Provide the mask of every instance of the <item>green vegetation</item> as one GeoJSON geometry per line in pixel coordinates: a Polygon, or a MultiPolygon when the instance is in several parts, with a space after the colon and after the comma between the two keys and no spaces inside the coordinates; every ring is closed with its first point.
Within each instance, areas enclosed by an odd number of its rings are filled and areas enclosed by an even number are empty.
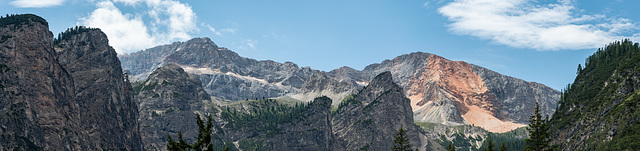
{"type": "Polygon", "coordinates": [[[495,151],[495,146],[491,137],[491,135],[488,135],[487,139],[486,143],[487,141],[487,145],[486,148],[483,149],[486,151],[495,151]]]}
{"type": "Polygon", "coordinates": [[[58,45],[62,40],[66,40],[70,38],[72,36],[77,34],[86,32],[91,30],[95,30],[97,28],[90,28],[83,26],[76,26],[74,27],[68,28],[64,31],[58,34],[57,38],[54,39],[54,45],[58,45]]]}
{"type": "Polygon", "coordinates": [[[530,123],[526,129],[530,132],[529,138],[525,139],[526,144],[525,149],[525,150],[532,151],[542,151],[549,150],[550,148],[549,129],[548,120],[548,116],[543,119],[539,109],[539,105],[537,102],[534,111],[534,115],[531,116],[529,120],[530,123]]]}
{"type": "MultiPolygon", "coordinates": [[[[638,125],[640,120],[639,104],[640,100],[640,81],[638,80],[640,69],[640,47],[638,43],[634,43],[625,38],[625,40],[613,42],[603,48],[598,49],[594,54],[585,59],[584,68],[578,70],[578,74],[574,82],[566,86],[562,93],[556,112],[549,122],[552,126],[551,130],[555,136],[561,136],[559,133],[565,133],[573,128],[576,123],[580,122],[583,127],[597,127],[597,129],[579,129],[574,131],[579,135],[590,135],[588,140],[580,143],[586,144],[584,150],[630,150],[640,148],[638,125]],[[617,133],[610,134],[610,130],[617,133]]],[[[569,139],[578,136],[562,136],[567,138],[558,138],[561,139],[569,139]]],[[[565,146],[555,146],[561,148],[565,146]]]]}
{"type": "Polygon", "coordinates": [[[20,15],[10,14],[12,15],[7,14],[6,16],[0,16],[0,27],[5,27],[9,25],[15,25],[16,28],[27,24],[30,21],[40,23],[44,25],[48,26],[48,24],[46,20],[39,16],[32,14],[18,14],[20,15]]]}
{"type": "Polygon", "coordinates": [[[507,150],[523,150],[525,145],[524,139],[529,136],[525,126],[503,133],[494,133],[486,131],[482,128],[469,125],[450,126],[446,126],[441,124],[424,122],[416,122],[416,125],[427,131],[444,128],[446,132],[438,134],[440,137],[434,138],[437,143],[446,148],[451,144],[451,146],[458,150],[480,150],[488,147],[488,142],[487,138],[491,137],[494,145],[500,144],[504,144],[507,150]],[[470,131],[474,131],[478,135],[473,135],[465,134],[465,130],[470,131]]]}
{"type": "Polygon", "coordinates": [[[294,107],[279,103],[275,100],[271,99],[261,99],[263,100],[254,101],[248,102],[253,108],[247,113],[238,111],[228,107],[223,109],[222,107],[221,118],[229,122],[225,127],[237,130],[245,129],[257,133],[266,133],[267,136],[281,133],[277,126],[279,124],[292,122],[295,119],[300,119],[305,118],[304,112],[309,107],[308,104],[297,103],[294,107]]]}
{"type": "MultiPolygon", "coordinates": [[[[199,114],[195,114],[197,115],[197,123],[199,128],[198,131],[197,141],[192,144],[187,142],[183,140],[182,134],[183,133],[179,132],[177,141],[174,141],[172,137],[168,135],[167,150],[172,151],[185,151],[189,150],[202,151],[213,151],[215,147],[212,141],[212,130],[213,126],[212,121],[212,117],[207,115],[207,120],[206,125],[201,119],[199,114]]],[[[229,151],[229,146],[226,146],[225,151],[229,151]]]]}
{"type": "Polygon", "coordinates": [[[448,151],[455,151],[456,150],[452,143],[449,143],[449,144],[446,149],[448,151]]]}
{"type": "Polygon", "coordinates": [[[351,104],[361,104],[362,102],[355,99],[356,95],[355,94],[351,94],[353,95],[346,96],[341,102],[338,106],[338,107],[334,112],[332,109],[332,114],[336,114],[342,112],[343,108],[348,105],[351,104]]]}
{"type": "Polygon", "coordinates": [[[243,140],[240,140],[238,143],[239,148],[243,150],[244,151],[257,151],[264,150],[262,144],[263,146],[263,141],[244,140],[243,140]]]}
{"type": "Polygon", "coordinates": [[[393,139],[394,145],[392,149],[394,151],[411,151],[413,150],[412,145],[409,141],[408,137],[406,133],[407,131],[403,129],[402,124],[399,130],[398,128],[398,130],[393,139]]]}
{"type": "Polygon", "coordinates": [[[424,129],[434,130],[434,128],[436,124],[434,123],[427,122],[423,122],[415,121],[414,123],[420,127],[424,129]]]}

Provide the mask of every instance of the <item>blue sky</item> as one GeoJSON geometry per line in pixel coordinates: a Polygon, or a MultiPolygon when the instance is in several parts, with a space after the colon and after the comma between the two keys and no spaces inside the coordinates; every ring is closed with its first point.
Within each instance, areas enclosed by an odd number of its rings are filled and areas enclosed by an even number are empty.
{"type": "Polygon", "coordinates": [[[109,37],[110,43],[120,54],[133,52],[158,45],[187,40],[194,37],[209,37],[220,46],[229,48],[242,56],[261,60],[290,61],[300,65],[326,71],[346,66],[361,70],[367,65],[405,54],[418,51],[433,53],[451,60],[464,61],[486,67],[500,73],[530,81],[540,82],[559,90],[574,80],[577,66],[598,48],[626,37],[638,42],[640,36],[638,10],[633,6],[640,6],[640,1],[630,0],[599,0],[587,1],[563,0],[441,0],[370,1],[361,0],[345,1],[326,0],[318,1],[258,1],[238,0],[234,1],[206,0],[199,1],[154,0],[1,0],[0,14],[34,13],[49,20],[50,30],[55,34],[75,25],[82,25],[101,28],[109,37]]]}

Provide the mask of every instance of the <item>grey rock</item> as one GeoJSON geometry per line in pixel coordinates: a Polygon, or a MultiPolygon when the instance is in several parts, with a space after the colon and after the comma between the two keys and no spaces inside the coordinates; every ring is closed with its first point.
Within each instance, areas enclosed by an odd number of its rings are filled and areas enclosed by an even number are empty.
{"type": "Polygon", "coordinates": [[[189,142],[195,142],[197,137],[196,113],[201,114],[203,118],[213,111],[209,103],[210,97],[204,90],[199,79],[194,75],[186,73],[183,69],[174,64],[170,64],[157,69],[150,75],[146,81],[136,86],[138,93],[135,97],[137,101],[140,115],[138,119],[140,126],[141,137],[146,149],[155,150],[166,150],[167,135],[177,137],[178,132],[182,132],[184,139],[189,142]]]}
{"type": "Polygon", "coordinates": [[[48,29],[46,21],[38,16],[27,14],[9,18],[27,17],[29,18],[18,24],[11,24],[0,27],[0,35],[3,39],[0,43],[0,101],[0,139],[0,150],[78,150],[89,147],[87,133],[82,132],[79,123],[74,120],[80,118],[80,107],[74,98],[73,79],[57,61],[52,45],[53,35],[48,29]]]}
{"type": "Polygon", "coordinates": [[[73,78],[75,91],[75,100],[79,103],[80,109],[80,123],[85,131],[89,134],[91,141],[95,143],[92,147],[97,150],[143,150],[138,127],[138,111],[137,105],[133,98],[132,89],[128,80],[123,73],[120,62],[114,49],[108,45],[108,40],[106,35],[99,29],[88,29],[88,31],[83,32],[72,35],[68,38],[64,39],[56,45],[56,56],[59,62],[73,78]]]}
{"type": "Polygon", "coordinates": [[[407,130],[407,135],[414,147],[420,147],[421,143],[418,137],[419,132],[417,127],[413,121],[413,112],[411,111],[410,100],[406,98],[401,87],[394,83],[391,72],[383,72],[374,78],[367,87],[360,91],[354,98],[357,103],[347,103],[338,108],[333,119],[333,131],[346,150],[359,150],[363,149],[374,150],[390,150],[393,146],[393,138],[399,128],[401,127],[407,130]]]}

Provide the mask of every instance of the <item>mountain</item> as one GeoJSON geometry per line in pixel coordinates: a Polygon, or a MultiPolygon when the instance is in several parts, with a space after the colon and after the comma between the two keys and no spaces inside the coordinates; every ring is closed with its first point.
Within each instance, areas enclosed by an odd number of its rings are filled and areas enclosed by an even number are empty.
{"type": "Polygon", "coordinates": [[[455,125],[467,124],[480,126],[493,132],[505,132],[528,124],[528,117],[532,114],[535,102],[540,103],[543,115],[553,115],[560,96],[560,92],[541,84],[503,75],[479,66],[460,61],[451,61],[433,54],[418,52],[402,55],[393,59],[370,65],[361,70],[345,67],[326,72],[298,66],[290,62],[280,63],[268,60],[262,61],[241,57],[236,53],[216,45],[209,38],[195,38],[186,42],[176,42],[172,44],[159,46],[127,55],[121,55],[122,65],[136,77],[147,75],[155,68],[171,63],[176,64],[189,73],[197,75],[203,83],[204,90],[212,96],[231,101],[264,98],[272,98],[308,101],[318,96],[329,96],[333,101],[333,106],[338,105],[343,98],[357,92],[378,74],[389,70],[392,74],[394,81],[405,91],[405,95],[411,100],[411,105],[417,121],[455,125]]]}
{"type": "Polygon", "coordinates": [[[562,150],[636,150],[640,148],[640,113],[640,105],[640,47],[638,43],[634,43],[628,40],[613,42],[587,58],[583,69],[579,64],[578,73],[573,84],[568,85],[562,96],[557,111],[550,120],[551,128],[551,138],[555,147],[562,150]]]}
{"type": "Polygon", "coordinates": [[[0,34],[2,38],[0,42],[0,64],[2,68],[0,96],[3,100],[0,106],[0,121],[2,140],[0,144],[0,150],[8,149],[21,150],[143,150],[138,131],[137,116],[137,106],[133,99],[131,86],[123,73],[116,53],[108,44],[107,36],[98,29],[76,27],[63,32],[54,42],[53,35],[48,29],[47,22],[38,16],[30,14],[8,16],[1,19],[0,34]]]}
{"type": "Polygon", "coordinates": [[[338,139],[344,143],[345,150],[388,150],[394,146],[393,137],[401,127],[407,131],[407,135],[411,144],[417,148],[422,147],[419,135],[418,127],[413,123],[413,112],[411,111],[410,100],[404,96],[404,91],[397,84],[393,83],[391,72],[383,72],[375,77],[367,86],[354,96],[347,98],[341,102],[333,118],[333,133],[335,133],[338,139]]]}
{"type": "Polygon", "coordinates": [[[194,130],[198,129],[196,122],[196,113],[203,115],[208,115],[213,110],[209,95],[204,90],[199,79],[195,76],[187,73],[181,68],[174,64],[170,64],[159,68],[149,75],[147,80],[134,86],[135,99],[138,104],[138,111],[139,115],[138,119],[142,141],[145,145],[145,148],[151,150],[166,150],[167,135],[177,136],[178,131],[182,133],[186,141],[194,142],[198,134],[194,130]]]}
{"type": "Polygon", "coordinates": [[[208,94],[227,100],[239,100],[277,97],[292,93],[297,93],[311,74],[321,72],[317,70],[313,70],[308,67],[299,68],[296,64],[290,62],[282,63],[278,63],[270,60],[262,61],[241,57],[236,53],[222,47],[219,47],[208,38],[195,38],[185,42],[176,42],[172,44],[159,46],[128,55],[119,56],[123,61],[122,66],[129,71],[139,80],[143,77],[151,72],[156,68],[171,63],[181,66],[187,72],[197,75],[203,83],[203,86],[208,94]]]}

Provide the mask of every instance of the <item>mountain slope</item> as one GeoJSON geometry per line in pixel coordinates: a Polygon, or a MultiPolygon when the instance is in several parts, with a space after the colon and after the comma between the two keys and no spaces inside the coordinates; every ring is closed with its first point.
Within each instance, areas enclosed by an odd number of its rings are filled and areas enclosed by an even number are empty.
{"type": "Polygon", "coordinates": [[[579,68],[577,77],[573,83],[567,86],[559,105],[557,112],[550,120],[552,127],[551,137],[555,145],[563,150],[636,150],[640,148],[640,111],[637,111],[640,107],[640,44],[625,40],[612,43],[599,50],[586,59],[584,68],[579,68]]]}
{"type": "MultiPolygon", "coordinates": [[[[411,104],[417,121],[455,125],[464,124],[477,125],[493,132],[505,132],[523,126],[528,123],[527,119],[533,112],[534,103],[538,102],[544,107],[542,112],[549,116],[554,112],[556,103],[560,96],[558,91],[540,84],[502,75],[491,70],[461,61],[451,61],[436,55],[425,53],[418,52],[399,56],[391,60],[386,60],[379,64],[371,64],[361,71],[352,74],[363,74],[362,78],[367,78],[374,73],[389,71],[393,72],[395,82],[405,89],[407,97],[411,99],[411,104]]],[[[348,79],[339,75],[337,79],[348,79]]],[[[352,79],[354,81],[361,81],[365,79],[352,79]]]]}

